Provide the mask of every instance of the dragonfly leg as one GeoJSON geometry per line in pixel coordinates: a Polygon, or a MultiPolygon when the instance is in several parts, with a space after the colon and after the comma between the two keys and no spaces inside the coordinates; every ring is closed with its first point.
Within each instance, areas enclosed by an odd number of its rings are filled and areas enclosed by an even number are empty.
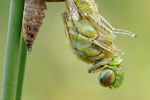
{"type": "Polygon", "coordinates": [[[109,34],[111,31],[111,30],[102,23],[100,22],[102,21],[97,21],[97,19],[96,21],[97,17],[95,17],[87,13],[88,14],[83,15],[84,18],[88,20],[91,24],[92,26],[93,24],[93,27],[99,31],[101,33],[105,35],[109,34]]]}
{"type": "Polygon", "coordinates": [[[117,29],[113,27],[112,26],[108,21],[99,14],[94,15],[97,17],[95,17],[89,14],[86,14],[86,18],[89,20],[91,20],[89,21],[93,23],[94,22],[98,25],[94,25],[99,29],[102,30],[102,29],[107,33],[108,32],[112,32],[114,34],[118,34],[127,35],[131,37],[135,37],[137,35],[133,33],[132,32],[120,29],[117,29]]]}
{"type": "Polygon", "coordinates": [[[99,14],[97,16],[99,17],[98,20],[99,18],[98,22],[106,26],[108,29],[113,30],[114,30],[114,26],[113,28],[112,26],[104,17],[99,14]]]}
{"type": "Polygon", "coordinates": [[[108,64],[112,59],[113,58],[108,58],[106,59],[105,59],[95,64],[91,67],[88,69],[89,74],[90,73],[100,70],[104,68],[104,65],[108,64]]]}
{"type": "Polygon", "coordinates": [[[120,29],[117,29],[111,26],[111,24],[104,18],[100,15],[99,21],[104,24],[107,28],[111,30],[113,34],[118,34],[127,35],[131,37],[135,37],[137,35],[133,33],[132,32],[120,29]]]}
{"type": "Polygon", "coordinates": [[[93,44],[106,50],[114,55],[114,56],[119,57],[114,51],[113,49],[112,51],[112,48],[103,43],[99,41],[95,41],[97,40],[91,38],[90,40],[91,44],[93,44]]]}
{"type": "Polygon", "coordinates": [[[111,31],[114,33],[112,34],[118,34],[127,35],[131,37],[136,37],[136,34],[132,33],[132,32],[120,29],[115,29],[111,31]]]}

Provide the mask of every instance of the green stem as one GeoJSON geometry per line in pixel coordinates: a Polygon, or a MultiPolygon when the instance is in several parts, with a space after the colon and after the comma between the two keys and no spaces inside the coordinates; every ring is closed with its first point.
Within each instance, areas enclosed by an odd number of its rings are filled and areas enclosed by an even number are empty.
{"type": "Polygon", "coordinates": [[[25,68],[25,66],[26,62],[25,64],[26,60],[27,50],[25,42],[23,37],[21,34],[21,41],[20,48],[19,57],[18,68],[19,66],[18,79],[17,89],[16,93],[17,91],[16,96],[16,100],[21,100],[22,89],[23,85],[24,74],[25,68]]]}
{"type": "Polygon", "coordinates": [[[17,80],[18,74],[19,65],[18,67],[19,54],[20,40],[20,39],[22,23],[22,19],[24,4],[24,0],[11,0],[10,7],[9,21],[8,30],[7,40],[6,53],[5,59],[4,72],[3,80],[2,95],[2,100],[15,100],[16,98],[17,84],[18,78],[17,80]]]}

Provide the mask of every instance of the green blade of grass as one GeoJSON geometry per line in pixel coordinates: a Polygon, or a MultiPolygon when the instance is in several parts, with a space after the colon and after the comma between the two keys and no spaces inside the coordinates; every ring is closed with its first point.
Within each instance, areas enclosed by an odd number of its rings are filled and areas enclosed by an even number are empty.
{"type": "Polygon", "coordinates": [[[25,70],[26,58],[27,52],[27,48],[23,37],[21,34],[21,42],[20,46],[19,59],[18,65],[19,69],[18,71],[18,75],[17,80],[18,78],[17,88],[17,90],[16,93],[17,91],[16,96],[16,100],[21,100],[22,89],[23,85],[24,74],[25,70]]]}
{"type": "Polygon", "coordinates": [[[17,84],[18,78],[17,80],[18,74],[19,65],[18,67],[19,54],[20,40],[20,39],[22,23],[22,19],[24,4],[24,0],[11,0],[10,7],[9,21],[8,30],[6,52],[5,60],[4,71],[3,81],[2,92],[2,100],[15,100],[16,98],[17,84]]]}

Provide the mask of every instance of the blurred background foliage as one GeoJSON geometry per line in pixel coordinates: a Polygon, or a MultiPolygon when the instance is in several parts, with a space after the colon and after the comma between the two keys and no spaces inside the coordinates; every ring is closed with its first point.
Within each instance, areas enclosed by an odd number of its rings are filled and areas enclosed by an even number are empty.
{"type": "MultiPolygon", "coordinates": [[[[91,66],[79,60],[71,51],[66,44],[65,34],[64,31],[64,27],[61,14],[65,11],[65,3],[47,3],[46,16],[37,38],[34,44],[33,49],[31,55],[27,57],[27,61],[24,82],[22,100],[121,100],[150,100],[150,63],[150,45],[149,47],[150,39],[150,35],[149,31],[150,27],[150,11],[149,13],[150,5],[150,0],[95,0],[99,8],[99,12],[115,27],[131,31],[137,34],[137,38],[131,38],[127,36],[117,35],[117,45],[120,49],[126,53],[124,62],[122,64],[125,70],[125,79],[121,87],[117,89],[112,89],[101,87],[98,82],[98,73],[92,74],[88,74],[87,69],[91,66]]],[[[2,87],[2,81],[4,65],[6,40],[8,22],[9,14],[9,10],[10,0],[0,0],[0,91],[2,87]]]]}

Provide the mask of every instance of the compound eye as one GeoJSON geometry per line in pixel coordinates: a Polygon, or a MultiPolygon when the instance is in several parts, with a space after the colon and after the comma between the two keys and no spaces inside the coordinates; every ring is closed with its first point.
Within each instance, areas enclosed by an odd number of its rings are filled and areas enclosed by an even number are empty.
{"type": "Polygon", "coordinates": [[[100,84],[105,87],[110,87],[114,81],[115,79],[115,75],[113,71],[111,70],[106,70],[102,72],[99,77],[100,84]]]}

